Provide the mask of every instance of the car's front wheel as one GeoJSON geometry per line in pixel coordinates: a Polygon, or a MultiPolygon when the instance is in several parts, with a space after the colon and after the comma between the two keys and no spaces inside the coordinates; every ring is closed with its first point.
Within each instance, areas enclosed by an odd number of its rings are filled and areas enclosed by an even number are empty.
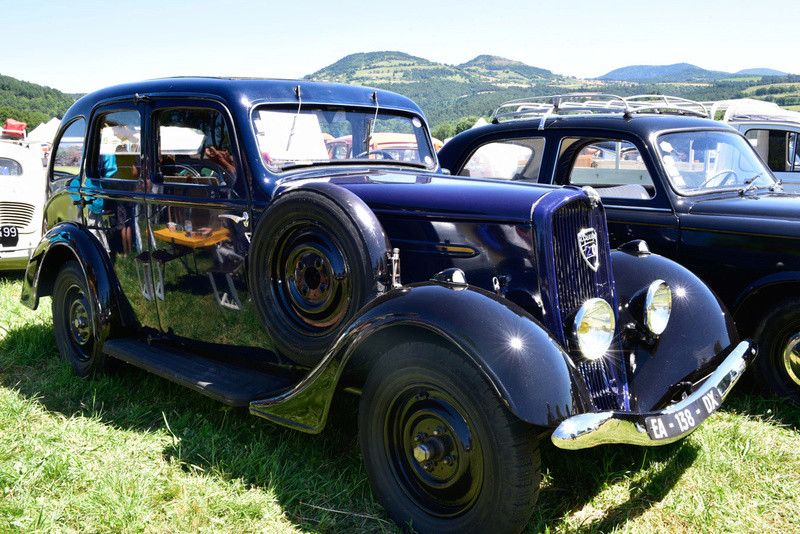
{"type": "Polygon", "coordinates": [[[395,522],[420,533],[515,532],[522,530],[531,514],[539,493],[540,457],[534,429],[511,414],[488,382],[473,367],[451,350],[429,343],[413,342],[391,348],[373,367],[364,386],[359,415],[359,436],[363,459],[374,493],[395,522]]]}
{"type": "Polygon", "coordinates": [[[755,336],[759,350],[759,355],[756,360],[755,370],[760,383],[770,392],[780,396],[792,398],[796,402],[800,403],[800,301],[792,299],[781,302],[775,306],[764,318],[756,330],[755,336]]]}
{"type": "Polygon", "coordinates": [[[52,312],[56,342],[60,353],[71,365],[77,376],[89,376],[105,369],[106,359],[101,345],[96,339],[94,333],[94,323],[95,317],[92,300],[84,274],[77,262],[71,260],[61,268],[55,280],[52,301],[52,312]]]}

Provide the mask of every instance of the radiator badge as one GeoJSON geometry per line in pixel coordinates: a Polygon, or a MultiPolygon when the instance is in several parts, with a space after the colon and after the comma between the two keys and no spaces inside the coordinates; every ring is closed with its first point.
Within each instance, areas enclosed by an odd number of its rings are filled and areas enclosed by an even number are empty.
{"type": "Polygon", "coordinates": [[[580,253],[582,257],[592,270],[596,272],[599,267],[598,245],[597,234],[596,230],[593,228],[588,228],[580,231],[577,235],[580,253]]]}

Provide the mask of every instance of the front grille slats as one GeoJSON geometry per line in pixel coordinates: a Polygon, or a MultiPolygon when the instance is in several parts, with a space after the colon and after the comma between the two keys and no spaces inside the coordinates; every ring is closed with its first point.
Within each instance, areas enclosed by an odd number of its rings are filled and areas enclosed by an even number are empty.
{"type": "Polygon", "coordinates": [[[29,225],[32,221],[35,209],[33,205],[25,203],[7,202],[0,202],[0,226],[14,226],[18,228],[23,228],[29,225]]]}
{"type": "MultiPolygon", "coordinates": [[[[592,207],[588,200],[584,198],[567,203],[554,211],[552,218],[553,238],[552,242],[556,297],[554,315],[560,319],[564,334],[562,341],[576,353],[569,335],[572,330],[571,321],[577,311],[586,300],[597,297],[602,298],[616,308],[606,224],[600,207],[592,207]],[[593,270],[581,254],[578,236],[581,231],[593,227],[597,236],[598,270],[593,270]]],[[[616,338],[609,350],[609,355],[600,360],[589,362],[576,354],[576,362],[579,372],[586,382],[596,409],[601,410],[628,410],[630,405],[625,365],[620,355],[619,342],[616,338]]]]}

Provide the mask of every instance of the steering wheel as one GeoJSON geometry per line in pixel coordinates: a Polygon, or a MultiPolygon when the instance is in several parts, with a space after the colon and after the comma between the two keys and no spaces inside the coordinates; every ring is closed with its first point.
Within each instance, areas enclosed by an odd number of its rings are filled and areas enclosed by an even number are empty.
{"type": "Polygon", "coordinates": [[[734,184],[738,182],[738,178],[735,172],[731,170],[724,170],[715,174],[701,183],[696,189],[700,189],[705,187],[715,180],[719,179],[721,181],[716,185],[721,186],[725,185],[730,182],[730,183],[734,184]]]}
{"type": "Polygon", "coordinates": [[[380,149],[373,150],[369,150],[361,153],[355,156],[356,160],[357,159],[365,157],[368,157],[372,155],[377,155],[381,157],[377,159],[395,160],[395,159],[390,152],[380,149]]]}

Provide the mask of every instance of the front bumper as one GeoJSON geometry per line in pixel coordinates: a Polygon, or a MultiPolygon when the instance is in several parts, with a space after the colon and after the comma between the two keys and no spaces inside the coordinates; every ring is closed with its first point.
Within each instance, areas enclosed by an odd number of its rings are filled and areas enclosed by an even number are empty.
{"type": "Polygon", "coordinates": [[[581,414],[566,419],[556,428],[551,437],[552,442],[559,448],[572,450],[582,449],[604,444],[626,444],[650,446],[668,444],[683,438],[695,429],[696,425],[685,431],[659,439],[652,437],[647,430],[646,421],[681,413],[700,402],[705,397],[709,396],[715,387],[723,401],[732,388],[742,375],[755,354],[755,349],[747,340],[738,344],[709,377],[695,392],[679,402],[661,410],[652,412],[606,412],[581,414]]]}

